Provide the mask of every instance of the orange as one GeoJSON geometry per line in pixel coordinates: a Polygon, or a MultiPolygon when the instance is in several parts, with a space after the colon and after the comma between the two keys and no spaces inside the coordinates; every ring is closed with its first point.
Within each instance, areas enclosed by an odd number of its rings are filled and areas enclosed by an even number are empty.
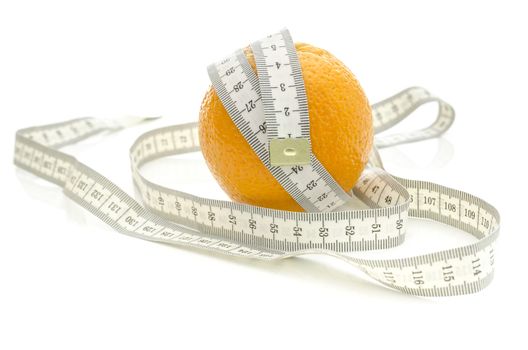
{"type": "MultiPolygon", "coordinates": [[[[345,191],[351,190],[364,168],[372,146],[373,134],[371,108],[363,90],[354,75],[345,65],[329,52],[308,44],[296,43],[296,47],[303,75],[308,101],[312,151],[332,176],[345,191]]],[[[210,170],[222,189],[235,201],[258,206],[293,211],[304,211],[302,207],[288,194],[255,154],[227,113],[214,89],[210,87],[202,101],[199,123],[199,137],[203,155],[210,170]]],[[[255,62],[251,50],[246,47],[245,54],[255,71],[255,62]]]]}

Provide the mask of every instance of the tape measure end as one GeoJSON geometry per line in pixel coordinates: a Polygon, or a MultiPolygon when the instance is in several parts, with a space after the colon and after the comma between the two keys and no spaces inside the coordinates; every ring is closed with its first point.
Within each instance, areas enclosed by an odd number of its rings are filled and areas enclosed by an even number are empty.
{"type": "Polygon", "coordinates": [[[273,166],[298,165],[303,165],[310,164],[311,160],[310,153],[310,145],[309,140],[301,138],[289,138],[287,139],[271,139],[269,144],[270,164],[273,166]]]}

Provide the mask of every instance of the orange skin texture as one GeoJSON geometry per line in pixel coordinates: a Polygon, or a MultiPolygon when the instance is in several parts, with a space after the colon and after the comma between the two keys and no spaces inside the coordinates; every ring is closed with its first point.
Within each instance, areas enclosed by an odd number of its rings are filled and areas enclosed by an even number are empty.
{"type": "MultiPolygon", "coordinates": [[[[308,102],[312,151],[340,186],[347,192],[353,188],[368,160],[373,141],[373,130],[370,104],[358,81],[349,69],[340,61],[327,51],[305,43],[295,43],[303,75],[308,102]]],[[[255,154],[227,113],[213,87],[210,87],[202,102],[199,119],[199,136],[202,153],[211,172],[221,187],[233,201],[264,207],[292,211],[305,211],[302,207],[288,194],[255,154]]],[[[252,51],[246,48],[245,54],[256,73],[255,63],[252,51]]]]}

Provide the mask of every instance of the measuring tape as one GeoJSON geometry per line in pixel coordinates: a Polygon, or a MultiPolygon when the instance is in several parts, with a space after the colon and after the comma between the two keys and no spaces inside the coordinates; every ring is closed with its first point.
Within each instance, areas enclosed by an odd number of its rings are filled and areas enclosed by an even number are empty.
{"type": "Polygon", "coordinates": [[[104,176],[59,149],[64,146],[79,142],[101,132],[113,132],[153,118],[129,118],[113,120],[82,118],[54,124],[17,130],[14,161],[17,166],[62,187],[66,195],[119,232],[147,240],[200,248],[225,254],[264,260],[277,260],[305,254],[324,254],[336,257],[354,265],[382,284],[409,294],[425,296],[445,296],[471,293],[481,290],[492,281],[494,267],[494,244],[499,232],[499,214],[493,206],[476,196],[429,182],[412,180],[392,176],[383,169],[381,159],[376,149],[435,137],[446,131],[454,120],[454,111],[450,105],[419,87],[410,88],[372,106],[374,128],[376,133],[386,130],[404,119],[421,105],[432,102],[439,105],[437,119],[430,127],[416,131],[377,138],[368,165],[352,190],[347,193],[336,182],[311,151],[307,102],[300,67],[291,37],[287,29],[251,44],[256,60],[258,79],[241,50],[208,67],[209,76],[217,93],[233,121],[260,159],[279,182],[307,212],[282,211],[226,201],[203,198],[155,184],[141,174],[142,165],[157,159],[200,150],[197,123],[170,126],[146,132],[137,139],[129,150],[133,179],[143,202],[143,206],[104,176]],[[404,241],[408,217],[422,218],[437,221],[473,235],[476,242],[464,246],[412,257],[392,259],[366,259],[353,257],[345,252],[390,248],[400,244],[404,241]],[[343,209],[352,196],[358,199],[369,209],[343,209]]]}

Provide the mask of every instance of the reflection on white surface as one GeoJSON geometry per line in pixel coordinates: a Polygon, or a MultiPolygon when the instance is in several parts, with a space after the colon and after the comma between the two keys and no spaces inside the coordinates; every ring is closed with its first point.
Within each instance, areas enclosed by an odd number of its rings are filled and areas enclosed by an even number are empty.
{"type": "Polygon", "coordinates": [[[228,200],[230,199],[218,184],[209,170],[201,154],[196,153],[194,154],[182,155],[163,158],[146,164],[141,169],[141,173],[149,180],[166,187],[171,188],[190,193],[194,195],[215,199],[228,200]]]}
{"type": "Polygon", "coordinates": [[[408,170],[427,169],[429,170],[443,168],[453,159],[454,153],[454,146],[449,140],[443,137],[433,139],[411,144],[392,147],[380,150],[384,164],[390,170],[392,166],[408,170]],[[412,157],[409,153],[413,153],[412,157]]]}

